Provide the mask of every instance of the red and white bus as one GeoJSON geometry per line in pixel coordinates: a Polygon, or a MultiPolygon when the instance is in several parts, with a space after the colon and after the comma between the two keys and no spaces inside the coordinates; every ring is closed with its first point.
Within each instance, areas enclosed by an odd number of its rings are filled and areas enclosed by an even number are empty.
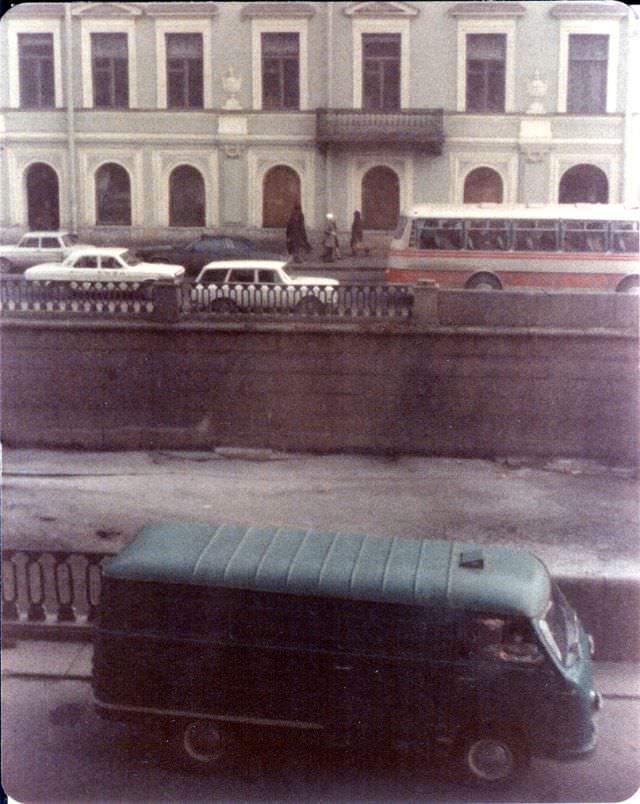
{"type": "Polygon", "coordinates": [[[458,206],[418,205],[401,216],[391,244],[386,279],[393,283],[414,283],[420,279],[430,279],[444,286],[497,289],[512,287],[563,289],[592,289],[606,291],[637,291],[640,277],[639,208],[593,204],[548,206],[487,204],[473,205],[466,204],[458,206]]]}

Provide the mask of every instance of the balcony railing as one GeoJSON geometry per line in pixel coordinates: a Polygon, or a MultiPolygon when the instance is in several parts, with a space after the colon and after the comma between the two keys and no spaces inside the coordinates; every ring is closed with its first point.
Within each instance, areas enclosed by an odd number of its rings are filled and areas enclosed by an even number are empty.
{"type": "Polygon", "coordinates": [[[317,109],[316,114],[316,140],[318,145],[324,148],[331,146],[347,146],[359,144],[374,145],[389,147],[406,147],[436,155],[442,152],[444,138],[443,109],[435,109],[391,111],[378,111],[343,109],[317,109]]]}

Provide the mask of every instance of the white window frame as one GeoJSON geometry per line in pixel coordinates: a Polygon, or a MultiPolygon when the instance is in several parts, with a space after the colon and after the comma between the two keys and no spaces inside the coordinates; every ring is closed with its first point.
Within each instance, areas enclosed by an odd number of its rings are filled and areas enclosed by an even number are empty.
{"type": "MultiPolygon", "coordinates": [[[[457,112],[466,112],[467,40],[467,34],[504,34],[506,38],[505,71],[505,106],[504,113],[509,113],[515,111],[515,57],[516,35],[516,19],[498,19],[494,20],[476,19],[467,19],[458,21],[457,36],[457,112]]],[[[500,114],[500,112],[480,112],[480,114],[500,114]]]]}
{"type": "Polygon", "coordinates": [[[612,113],[616,112],[618,67],[619,61],[619,20],[590,20],[586,19],[578,20],[561,20],[560,25],[558,96],[558,113],[567,113],[569,62],[569,38],[571,34],[594,35],[607,35],[609,44],[607,67],[606,113],[612,113]]]}
{"type": "Polygon", "coordinates": [[[315,195],[313,191],[315,185],[315,166],[316,155],[315,150],[273,149],[266,150],[258,149],[251,149],[248,154],[248,186],[249,208],[249,225],[259,229],[263,229],[262,222],[264,178],[266,174],[271,168],[282,165],[290,168],[296,172],[300,179],[301,203],[307,227],[314,227],[315,215],[315,195]]]}
{"type": "MultiPolygon", "coordinates": [[[[166,35],[174,33],[179,34],[200,34],[202,38],[203,80],[203,108],[213,108],[212,44],[210,20],[155,20],[156,44],[157,102],[158,108],[168,109],[166,35]]],[[[193,111],[197,109],[186,109],[193,111]]]]}
{"type": "Polygon", "coordinates": [[[365,175],[372,169],[378,167],[385,167],[391,170],[397,175],[399,184],[399,202],[401,211],[407,209],[413,205],[412,189],[414,182],[414,159],[413,155],[393,157],[370,154],[352,157],[349,162],[348,169],[347,198],[347,206],[349,210],[358,210],[362,212],[363,204],[362,183],[365,175]]]}
{"type": "Polygon", "coordinates": [[[610,153],[595,152],[591,153],[583,151],[579,152],[556,154],[550,154],[550,178],[548,204],[559,204],[560,184],[562,177],[568,170],[581,164],[590,165],[598,168],[604,172],[608,181],[609,197],[608,204],[615,204],[622,203],[620,184],[620,159],[610,153]]]}
{"type": "Polygon", "coordinates": [[[80,192],[79,207],[82,211],[84,218],[80,225],[91,226],[105,226],[97,223],[97,212],[95,200],[95,184],[97,169],[107,163],[114,163],[127,170],[130,180],[131,202],[131,223],[129,227],[123,224],[112,227],[131,228],[144,225],[144,211],[145,199],[149,197],[145,190],[143,171],[143,151],[132,148],[107,149],[97,147],[79,151],[79,175],[84,176],[84,182],[80,186],[80,192]]]}
{"type": "MultiPolygon", "coordinates": [[[[59,108],[63,106],[61,46],[61,20],[37,20],[25,19],[13,20],[9,19],[7,23],[9,104],[9,108],[20,108],[20,86],[19,47],[18,34],[53,34],[54,75],[54,108],[59,108]]],[[[44,110],[37,107],[30,111],[44,110]]]]}
{"type": "Polygon", "coordinates": [[[118,33],[127,35],[128,75],[129,109],[137,108],[137,54],[135,38],[135,22],[131,20],[99,20],[81,19],[81,50],[83,107],[95,109],[95,102],[93,80],[91,35],[99,33],[118,33]]]}
{"type": "Polygon", "coordinates": [[[500,175],[503,183],[503,198],[502,205],[517,204],[518,186],[518,155],[511,152],[491,153],[481,154],[477,152],[453,153],[450,158],[450,204],[463,205],[465,182],[468,175],[477,168],[485,167],[493,170],[500,175]]]}
{"type": "MultiPolygon", "coordinates": [[[[262,58],[261,35],[265,33],[297,33],[299,37],[299,111],[306,111],[309,107],[308,68],[308,21],[304,19],[296,20],[284,19],[280,20],[270,19],[252,19],[251,23],[252,45],[252,71],[253,81],[252,85],[253,105],[254,110],[262,110],[262,58]]],[[[277,114],[279,110],[269,110],[270,113],[277,114]]],[[[283,2],[285,9],[287,4],[283,2]]]]}
{"type": "Polygon", "coordinates": [[[380,34],[384,33],[399,34],[401,38],[400,85],[400,109],[410,108],[410,19],[353,19],[352,32],[353,74],[353,107],[361,110],[363,99],[362,87],[363,79],[363,53],[362,40],[363,34],[380,34]]]}

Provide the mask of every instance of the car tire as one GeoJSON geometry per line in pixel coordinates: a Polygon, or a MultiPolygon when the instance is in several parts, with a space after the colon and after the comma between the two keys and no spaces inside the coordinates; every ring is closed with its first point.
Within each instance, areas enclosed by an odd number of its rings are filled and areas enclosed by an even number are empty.
{"type": "Polygon", "coordinates": [[[211,720],[201,719],[190,719],[179,721],[172,721],[165,726],[165,732],[174,757],[184,770],[208,773],[221,770],[228,766],[238,753],[239,745],[237,738],[229,728],[211,720]]]}
{"type": "Polygon", "coordinates": [[[303,298],[295,305],[294,309],[297,313],[308,314],[320,314],[324,312],[325,308],[325,304],[315,296],[309,295],[303,298]]]}
{"type": "Polygon", "coordinates": [[[224,298],[216,299],[210,302],[209,307],[209,311],[217,313],[236,313],[239,309],[237,305],[233,300],[224,298]]]}
{"type": "Polygon", "coordinates": [[[475,786],[490,787],[499,787],[507,785],[512,782],[528,763],[528,754],[517,739],[490,731],[475,733],[469,736],[463,741],[459,756],[464,781],[475,786]]]}

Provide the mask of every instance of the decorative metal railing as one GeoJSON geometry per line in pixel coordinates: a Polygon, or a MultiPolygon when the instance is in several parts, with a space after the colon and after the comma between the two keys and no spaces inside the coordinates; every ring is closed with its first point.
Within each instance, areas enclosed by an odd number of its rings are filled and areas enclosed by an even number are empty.
{"type": "Polygon", "coordinates": [[[110,283],[96,282],[59,281],[48,283],[9,278],[0,281],[0,311],[6,315],[27,313],[76,315],[81,316],[89,314],[122,317],[136,317],[145,316],[153,312],[152,286],[139,283],[115,282],[110,283]]]}
{"type": "Polygon", "coordinates": [[[96,616],[100,593],[103,563],[116,554],[103,552],[21,549],[6,548],[2,550],[2,614],[3,628],[8,625],[23,626],[27,632],[29,626],[91,626],[96,616]]]}
{"type": "Polygon", "coordinates": [[[342,285],[338,286],[246,285],[213,285],[205,286],[195,284],[187,287],[184,307],[190,315],[196,316],[249,314],[253,315],[310,316],[317,318],[337,318],[342,319],[361,318],[408,319],[411,315],[413,304],[412,286],[400,285],[342,285]]]}
{"type": "Polygon", "coordinates": [[[202,285],[186,282],[179,287],[163,286],[165,295],[160,306],[156,297],[159,287],[127,283],[56,282],[52,283],[28,282],[21,279],[3,279],[0,283],[0,312],[9,317],[44,317],[141,318],[152,317],[161,320],[168,300],[174,315],[173,321],[236,315],[297,317],[321,319],[380,319],[407,320],[412,317],[413,289],[411,285],[359,284],[333,286],[319,285],[300,286],[288,285],[202,285]]]}
{"type": "Polygon", "coordinates": [[[340,109],[316,109],[316,141],[322,148],[331,145],[377,144],[390,146],[401,145],[437,155],[441,153],[444,141],[444,113],[442,109],[399,110],[392,111],[340,109]]]}

